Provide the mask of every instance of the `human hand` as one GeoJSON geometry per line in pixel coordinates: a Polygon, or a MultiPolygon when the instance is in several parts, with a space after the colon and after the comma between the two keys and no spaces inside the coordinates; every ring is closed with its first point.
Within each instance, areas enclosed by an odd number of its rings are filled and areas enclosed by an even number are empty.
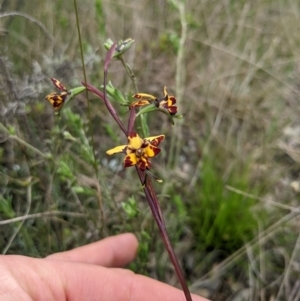
{"type": "MultiPolygon", "coordinates": [[[[160,282],[147,277],[135,274],[131,271],[119,268],[133,260],[136,254],[138,243],[136,237],[131,234],[123,234],[112,237],[68,251],[54,254],[42,259],[13,255],[0,255],[0,300],[11,301],[100,301],[136,301],[161,300],[184,301],[185,299],[182,291],[160,282]]],[[[193,295],[193,301],[205,301],[206,299],[193,295]]]]}

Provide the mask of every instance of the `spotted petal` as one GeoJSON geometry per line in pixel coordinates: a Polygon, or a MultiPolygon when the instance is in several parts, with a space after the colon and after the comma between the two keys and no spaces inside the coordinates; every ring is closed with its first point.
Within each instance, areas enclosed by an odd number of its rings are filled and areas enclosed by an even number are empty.
{"type": "Polygon", "coordinates": [[[160,135],[156,136],[153,136],[145,138],[145,139],[149,141],[152,145],[157,146],[161,143],[160,142],[164,140],[165,136],[166,135],[160,135]]]}
{"type": "Polygon", "coordinates": [[[130,109],[134,107],[138,107],[148,105],[152,103],[148,100],[146,99],[140,99],[142,100],[133,101],[135,102],[131,103],[129,107],[130,109]]]}
{"type": "Polygon", "coordinates": [[[127,155],[124,159],[124,165],[125,167],[129,167],[135,165],[137,162],[137,158],[135,154],[136,153],[129,153],[131,154],[127,154],[127,155]]]}
{"type": "Polygon", "coordinates": [[[54,78],[50,78],[52,82],[56,88],[62,91],[67,91],[67,90],[63,84],[58,80],[54,78]]]}
{"type": "Polygon", "coordinates": [[[120,145],[122,146],[118,146],[114,148],[107,151],[105,152],[109,155],[112,155],[117,153],[121,153],[124,152],[124,151],[127,146],[128,145],[120,145]]]}
{"type": "Polygon", "coordinates": [[[176,103],[176,101],[175,97],[169,97],[168,100],[164,100],[160,101],[159,106],[161,108],[163,108],[167,110],[171,115],[175,115],[177,112],[177,106],[176,106],[172,104],[176,103]]]}
{"type": "Polygon", "coordinates": [[[66,92],[62,92],[58,93],[54,92],[48,95],[47,95],[45,99],[50,102],[56,112],[58,112],[62,107],[68,95],[68,93],[66,92]]]}
{"type": "Polygon", "coordinates": [[[162,99],[164,100],[160,101],[159,106],[161,107],[165,107],[167,109],[169,107],[173,106],[176,102],[176,98],[173,96],[168,96],[168,98],[166,99],[162,99]]]}
{"type": "Polygon", "coordinates": [[[173,96],[169,96],[168,101],[168,105],[171,106],[175,104],[176,102],[176,98],[173,96]]]}
{"type": "Polygon", "coordinates": [[[138,93],[132,96],[137,99],[144,99],[148,100],[150,99],[154,100],[157,98],[154,96],[149,94],[143,93],[138,93]]]}
{"type": "Polygon", "coordinates": [[[149,144],[149,146],[145,148],[145,152],[146,156],[150,158],[155,156],[161,151],[160,148],[157,147],[151,144],[149,144]]]}

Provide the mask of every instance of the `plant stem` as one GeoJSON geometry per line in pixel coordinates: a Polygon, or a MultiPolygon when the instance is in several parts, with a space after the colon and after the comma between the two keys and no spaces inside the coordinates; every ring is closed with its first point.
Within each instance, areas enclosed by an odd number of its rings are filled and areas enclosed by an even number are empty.
{"type": "Polygon", "coordinates": [[[178,278],[184,293],[186,301],[192,301],[191,295],[187,285],[181,268],[167,233],[164,220],[155,191],[154,191],[151,180],[146,176],[146,184],[145,181],[145,174],[136,167],[137,172],[139,176],[141,183],[144,184],[144,191],[149,205],[158,227],[163,241],[166,249],[169,255],[169,257],[173,265],[178,278]]]}
{"type": "Polygon", "coordinates": [[[124,55],[120,56],[120,60],[122,63],[127,73],[131,79],[132,82],[134,87],[135,93],[138,93],[137,83],[136,78],[132,70],[129,65],[125,63],[123,56],[124,55]]]}
{"type": "MultiPolygon", "coordinates": [[[[177,101],[178,106],[180,109],[182,101],[184,92],[185,79],[186,77],[185,73],[186,71],[185,69],[184,56],[185,46],[187,35],[187,24],[185,12],[185,3],[180,0],[169,0],[177,9],[179,13],[181,28],[181,33],[177,55],[176,60],[176,89],[175,93],[177,101]]],[[[177,161],[181,147],[180,142],[181,139],[179,139],[182,135],[182,122],[178,122],[173,128],[173,134],[171,137],[169,157],[167,164],[168,168],[171,169],[177,161]]]]}
{"type": "MultiPolygon", "coordinates": [[[[74,0],[74,6],[76,18],[77,32],[79,41],[81,60],[83,73],[84,79],[85,84],[87,81],[86,71],[85,67],[83,51],[81,35],[79,24],[79,18],[78,13],[77,4],[76,0],[74,0]]],[[[92,141],[92,145],[94,160],[94,164],[95,172],[98,179],[98,170],[95,153],[95,148],[93,130],[91,126],[90,128],[91,137],[92,141]]],[[[89,103],[88,92],[89,91],[85,90],[87,102],[88,119],[89,119],[91,125],[90,101],[89,103]]]]}

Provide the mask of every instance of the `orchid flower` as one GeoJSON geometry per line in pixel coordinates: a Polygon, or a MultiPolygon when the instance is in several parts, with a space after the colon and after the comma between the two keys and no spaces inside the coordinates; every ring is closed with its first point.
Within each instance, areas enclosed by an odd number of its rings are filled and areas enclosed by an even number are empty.
{"type": "Polygon", "coordinates": [[[106,153],[111,156],[112,154],[124,152],[126,155],[124,159],[124,167],[128,167],[136,165],[139,169],[143,171],[151,169],[151,163],[149,159],[155,156],[160,152],[160,148],[157,147],[160,143],[165,137],[164,135],[160,135],[146,138],[142,139],[137,133],[133,133],[128,136],[128,145],[121,145],[109,150],[106,153]]]}

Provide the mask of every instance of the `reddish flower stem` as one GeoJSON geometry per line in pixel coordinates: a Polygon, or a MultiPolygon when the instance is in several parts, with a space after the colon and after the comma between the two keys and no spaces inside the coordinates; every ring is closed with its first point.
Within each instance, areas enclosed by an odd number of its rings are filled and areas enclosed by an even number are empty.
{"type": "MultiPolygon", "coordinates": [[[[177,275],[183,290],[186,300],[187,301],[192,301],[191,295],[185,280],[183,273],[168,236],[164,220],[159,203],[158,199],[152,185],[152,183],[148,176],[136,166],[136,169],[141,182],[149,205],[151,210],[160,232],[161,236],[177,275]]],[[[91,85],[84,83],[83,84],[88,90],[96,95],[103,100],[108,110],[126,136],[127,137],[131,133],[133,128],[136,115],[134,110],[131,110],[128,125],[128,129],[126,130],[113,107],[109,101],[106,96],[106,83],[108,66],[113,56],[115,50],[116,44],[115,42],[108,52],[104,64],[104,93],[100,91],[91,85]]]]}
{"type": "Polygon", "coordinates": [[[82,83],[87,89],[89,91],[93,93],[103,100],[108,110],[119,126],[120,128],[126,136],[127,137],[128,135],[126,130],[124,126],[118,116],[114,108],[104,93],[96,88],[92,85],[82,82],[82,83]]]}
{"type": "MultiPolygon", "coordinates": [[[[183,290],[186,300],[187,301],[192,301],[191,295],[183,275],[183,273],[170,241],[166,230],[165,223],[163,217],[157,197],[150,180],[146,175],[145,179],[145,173],[143,172],[136,166],[136,169],[141,182],[144,187],[144,191],[149,205],[159,230],[166,249],[169,255],[171,261],[173,265],[178,278],[183,290]]],[[[110,102],[102,92],[93,86],[89,84],[82,83],[88,90],[96,95],[104,101],[108,110],[126,136],[127,137],[128,135],[126,130],[113,107],[110,102]]],[[[130,129],[132,126],[132,122],[133,116],[131,116],[128,126],[130,129]]]]}
{"type": "Polygon", "coordinates": [[[141,182],[144,186],[144,191],[149,205],[151,210],[160,232],[163,241],[166,249],[169,255],[169,257],[173,265],[178,278],[184,293],[186,301],[192,301],[191,295],[189,289],[187,285],[181,268],[167,233],[165,224],[164,220],[156,194],[153,188],[151,180],[147,177],[144,181],[145,174],[140,170],[136,167],[137,172],[139,176],[141,182]]]}

